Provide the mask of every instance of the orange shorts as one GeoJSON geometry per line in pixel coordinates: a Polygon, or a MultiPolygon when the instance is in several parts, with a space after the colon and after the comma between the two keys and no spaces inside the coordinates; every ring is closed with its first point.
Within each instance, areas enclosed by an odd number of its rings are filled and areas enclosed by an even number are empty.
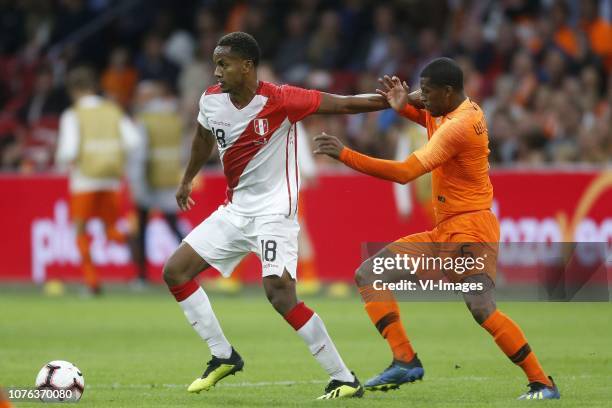
{"type": "Polygon", "coordinates": [[[497,256],[500,234],[499,224],[495,215],[489,210],[482,210],[457,215],[443,221],[436,226],[433,230],[406,236],[387,246],[390,251],[401,255],[407,254],[411,257],[422,257],[426,263],[422,263],[425,267],[418,269],[415,273],[421,278],[438,278],[443,275],[453,282],[461,281],[468,276],[486,273],[495,282],[497,256]]]}
{"type": "Polygon", "coordinates": [[[87,220],[94,217],[99,217],[107,225],[114,226],[119,217],[120,201],[120,195],[118,191],[96,191],[72,194],[70,205],[71,215],[73,220],[87,220]]]}

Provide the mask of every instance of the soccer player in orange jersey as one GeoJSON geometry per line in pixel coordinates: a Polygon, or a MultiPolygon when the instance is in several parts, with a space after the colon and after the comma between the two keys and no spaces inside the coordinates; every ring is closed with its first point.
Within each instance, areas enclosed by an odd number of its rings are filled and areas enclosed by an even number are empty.
{"type": "MultiPolygon", "coordinates": [[[[365,387],[371,390],[387,390],[423,378],[424,370],[402,326],[397,303],[391,291],[381,289],[372,283],[383,276],[375,273],[377,258],[395,258],[397,254],[407,254],[413,257],[425,256],[462,255],[475,253],[490,256],[484,268],[461,273],[456,269],[443,271],[449,281],[459,283],[475,283],[480,289],[463,293],[466,304],[476,321],[491,334],[499,347],[527,376],[530,389],[519,399],[556,399],[561,396],[551,377],[546,375],[519,326],[506,315],[497,309],[494,296],[495,263],[499,238],[499,224],[491,209],[493,192],[488,173],[488,134],[484,115],[480,107],[466,96],[463,89],[463,73],[453,59],[440,58],[432,61],[423,70],[420,77],[420,90],[410,93],[407,85],[396,77],[382,79],[385,90],[378,90],[398,113],[427,128],[429,141],[402,162],[372,158],[347,148],[334,136],[323,134],[315,138],[315,153],[329,155],[356,170],[376,177],[405,184],[431,171],[436,225],[433,230],[403,237],[367,260],[356,270],[355,279],[365,303],[365,308],[373,323],[388,343],[393,353],[393,363],[380,374],[366,382],[365,387]]],[[[385,282],[414,278],[426,279],[430,270],[416,270],[416,276],[398,268],[384,272],[385,282]]]]}

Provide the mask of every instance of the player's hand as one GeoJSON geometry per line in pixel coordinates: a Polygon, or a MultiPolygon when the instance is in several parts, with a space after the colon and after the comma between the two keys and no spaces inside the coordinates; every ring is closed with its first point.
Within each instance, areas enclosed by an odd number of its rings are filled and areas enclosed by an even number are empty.
{"type": "Polygon", "coordinates": [[[314,154],[324,154],[329,156],[335,159],[339,159],[341,153],[344,148],[343,143],[336,137],[331,135],[327,135],[324,131],[323,133],[315,137],[314,140],[315,145],[314,154]]]}
{"type": "Polygon", "coordinates": [[[179,207],[182,211],[186,211],[191,209],[194,204],[195,206],[195,202],[190,196],[192,188],[191,181],[187,183],[182,183],[180,184],[176,193],[176,197],[177,203],[179,207]]]}
{"type": "Polygon", "coordinates": [[[386,98],[389,104],[395,111],[402,111],[406,104],[410,102],[410,89],[406,82],[401,80],[396,76],[390,77],[386,75],[378,80],[384,89],[376,89],[376,92],[386,98]]]}

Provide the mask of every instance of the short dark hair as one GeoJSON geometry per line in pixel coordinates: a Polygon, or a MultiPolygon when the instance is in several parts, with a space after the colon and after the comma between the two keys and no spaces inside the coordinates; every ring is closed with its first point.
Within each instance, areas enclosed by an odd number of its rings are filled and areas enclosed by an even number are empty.
{"type": "Polygon", "coordinates": [[[82,66],[78,66],[70,70],[67,75],[66,81],[66,85],[69,90],[88,91],[95,91],[97,86],[97,80],[96,73],[93,68],[84,65],[82,66]]]}
{"type": "Polygon", "coordinates": [[[256,67],[259,63],[261,52],[258,43],[252,35],[244,32],[233,32],[224,36],[218,41],[217,46],[229,46],[232,52],[238,54],[241,58],[252,61],[256,67]]]}
{"type": "Polygon", "coordinates": [[[426,65],[419,76],[425,78],[429,78],[431,84],[438,86],[450,86],[454,89],[459,91],[463,90],[463,73],[457,62],[450,58],[443,57],[435,59],[426,65]]]}

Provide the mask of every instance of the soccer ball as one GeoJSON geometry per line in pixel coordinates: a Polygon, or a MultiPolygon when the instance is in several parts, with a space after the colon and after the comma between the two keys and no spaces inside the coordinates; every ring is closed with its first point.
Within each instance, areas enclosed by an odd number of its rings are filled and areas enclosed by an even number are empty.
{"type": "Polygon", "coordinates": [[[36,378],[36,387],[39,392],[40,399],[45,402],[75,402],[79,401],[84,391],[84,377],[80,370],[70,362],[60,360],[56,360],[48,363],[41,368],[36,378]]]}

